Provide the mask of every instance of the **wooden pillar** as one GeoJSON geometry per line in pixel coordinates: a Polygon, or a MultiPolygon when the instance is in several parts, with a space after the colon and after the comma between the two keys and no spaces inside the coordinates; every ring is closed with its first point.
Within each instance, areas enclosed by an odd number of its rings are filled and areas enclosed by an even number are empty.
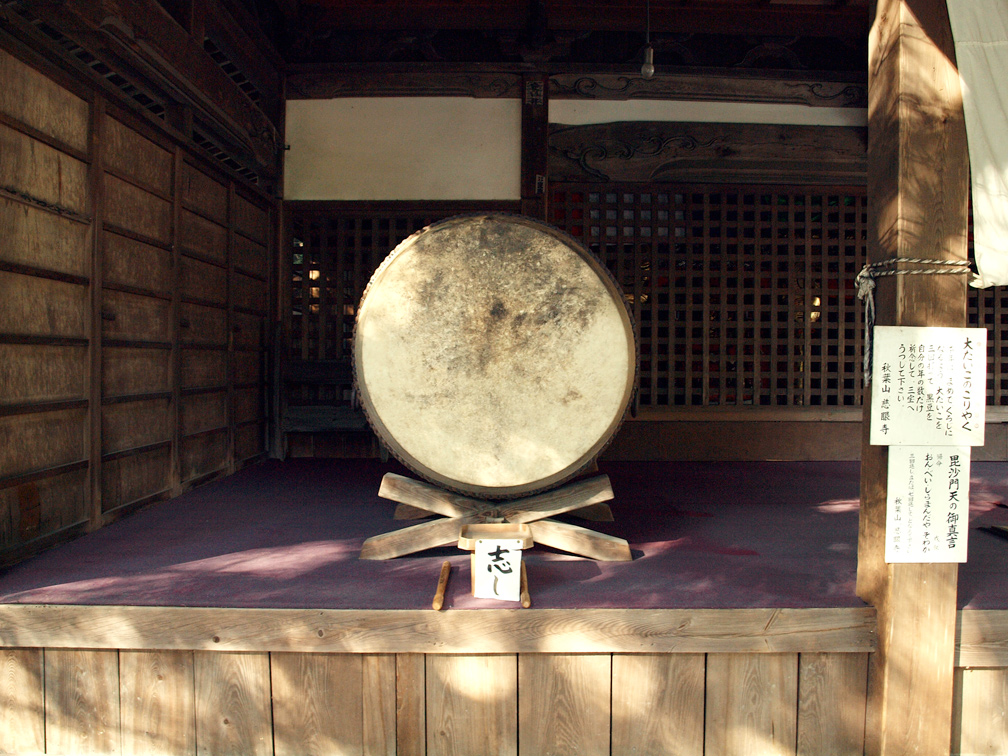
{"type": "Polygon", "coordinates": [[[92,254],[90,278],[89,388],[88,407],[89,430],[88,437],[89,482],[88,493],[88,529],[96,529],[102,525],[103,513],[103,488],[102,484],[103,462],[102,422],[103,372],[102,348],[103,334],[102,305],[103,301],[104,191],[104,139],[106,112],[106,101],[100,95],[95,95],[92,102],[89,144],[89,190],[91,199],[90,210],[92,218],[92,254]]]}
{"type": "Polygon", "coordinates": [[[523,95],[521,134],[521,205],[523,214],[541,220],[547,220],[548,150],[548,77],[544,74],[527,74],[522,77],[523,95]]]}
{"type": "Polygon", "coordinates": [[[182,281],[181,276],[181,250],[182,244],[181,233],[183,194],[183,153],[181,147],[176,144],[173,154],[173,169],[172,188],[173,196],[172,211],[171,346],[170,379],[171,401],[171,447],[169,477],[170,495],[174,498],[182,493],[182,439],[181,416],[182,398],[181,392],[182,382],[182,330],[181,315],[182,311],[181,298],[182,281]]]}
{"type": "MultiPolygon", "coordinates": [[[[878,0],[869,40],[869,135],[868,140],[869,262],[907,258],[965,260],[967,255],[968,162],[961,94],[945,0],[878,0]]],[[[888,449],[868,445],[870,389],[865,394],[857,594],[877,608],[879,639],[869,673],[866,754],[950,754],[956,603],[957,565],[885,564],[884,555],[888,449]]],[[[876,324],[963,327],[966,321],[966,280],[960,275],[900,275],[876,279],[876,324]]]]}
{"type": "Polygon", "coordinates": [[[226,373],[227,379],[226,390],[227,445],[225,471],[229,476],[237,470],[235,448],[236,431],[235,412],[237,379],[236,374],[235,343],[236,321],[234,312],[236,280],[235,265],[235,237],[238,220],[236,183],[233,179],[228,181],[228,202],[227,255],[226,318],[227,330],[226,373]]]}
{"type": "Polygon", "coordinates": [[[288,213],[284,203],[281,199],[276,204],[276,222],[274,238],[274,259],[271,268],[272,291],[275,297],[276,310],[269,322],[273,333],[270,341],[272,358],[271,384],[270,438],[268,448],[270,457],[281,459],[286,457],[285,435],[281,427],[286,398],[284,394],[286,389],[283,380],[289,355],[289,337],[292,328],[291,319],[293,270],[292,252],[293,236],[288,213]]]}

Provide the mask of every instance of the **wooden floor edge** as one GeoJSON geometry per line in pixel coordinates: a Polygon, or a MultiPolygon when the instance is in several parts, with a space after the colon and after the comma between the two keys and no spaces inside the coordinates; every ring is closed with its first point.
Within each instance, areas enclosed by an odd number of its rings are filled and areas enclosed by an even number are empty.
{"type": "Polygon", "coordinates": [[[705,653],[870,652],[876,649],[876,616],[873,608],[753,609],[593,609],[379,610],[195,608],[172,607],[0,604],[0,647],[203,650],[208,651],[284,651],[342,653],[498,653],[705,653]]]}
{"type": "Polygon", "coordinates": [[[964,609],[957,612],[955,667],[984,667],[989,668],[1008,667],[1008,610],[994,610],[964,609]]]}

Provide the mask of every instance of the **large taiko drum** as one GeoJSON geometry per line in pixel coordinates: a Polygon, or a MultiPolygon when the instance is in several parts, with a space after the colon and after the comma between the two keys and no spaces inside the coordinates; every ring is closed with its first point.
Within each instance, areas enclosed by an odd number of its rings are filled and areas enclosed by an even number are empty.
{"type": "Polygon", "coordinates": [[[484,498],[515,498],[559,484],[584,468],[608,442],[627,412],[635,381],[636,347],[631,320],[619,288],[602,264],[571,237],[525,217],[490,214],[452,218],[432,225],[403,241],[376,270],[359,305],[354,341],[354,369],[358,395],[371,426],[394,455],[415,472],[440,486],[484,498]]]}

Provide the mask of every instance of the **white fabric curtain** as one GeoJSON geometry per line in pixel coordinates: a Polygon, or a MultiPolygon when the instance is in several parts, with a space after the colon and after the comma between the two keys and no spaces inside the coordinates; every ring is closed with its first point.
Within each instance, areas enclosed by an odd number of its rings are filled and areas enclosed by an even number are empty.
{"type": "Polygon", "coordinates": [[[963,92],[963,105],[966,124],[972,183],[974,250],[979,276],[973,285],[979,287],[1008,285],[1008,0],[947,0],[947,4],[963,92]]]}

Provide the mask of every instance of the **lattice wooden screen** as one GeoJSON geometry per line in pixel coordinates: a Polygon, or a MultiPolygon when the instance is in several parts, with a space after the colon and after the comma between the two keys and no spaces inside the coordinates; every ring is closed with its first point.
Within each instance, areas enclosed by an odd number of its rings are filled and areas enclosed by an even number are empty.
{"type": "Polygon", "coordinates": [[[551,221],[583,242],[606,262],[623,288],[637,323],[641,358],[639,399],[641,407],[754,405],[853,406],[861,403],[863,320],[853,281],[865,260],[867,210],[864,190],[796,187],[659,185],[649,186],[585,185],[555,187],[550,197],[551,221]]]}
{"type": "MultiPolygon", "coordinates": [[[[369,215],[341,215],[295,216],[292,223],[293,234],[290,353],[293,358],[307,361],[324,360],[345,362],[348,368],[356,309],[371,274],[389,252],[398,242],[435,219],[417,214],[378,217],[369,215]]],[[[289,398],[297,403],[349,404],[351,387],[348,373],[343,381],[328,385],[302,385],[299,396],[289,398]]]]}
{"type": "Polygon", "coordinates": [[[287,400],[294,404],[349,405],[352,386],[350,370],[353,331],[357,307],[372,273],[392,249],[411,234],[440,219],[465,212],[498,210],[516,211],[511,205],[474,207],[469,203],[440,203],[405,206],[373,206],[348,203],[342,207],[332,204],[321,206],[291,206],[291,308],[288,355],[294,360],[335,362],[344,369],[332,371],[329,382],[308,382],[292,388],[287,400]]]}
{"type": "MultiPolygon", "coordinates": [[[[754,406],[857,407],[862,401],[863,312],[853,282],[866,256],[867,200],[864,188],[697,185],[661,185],[555,184],[550,195],[550,222],[580,240],[606,263],[623,288],[634,315],[640,346],[639,402],[641,407],[754,406]]],[[[412,210],[333,205],[324,210],[293,211],[291,354],[292,359],[338,361],[348,366],[356,305],[376,265],[405,237],[433,221],[471,208],[436,207],[412,210]]],[[[1008,294],[999,289],[969,292],[969,324],[989,329],[988,405],[1008,405],[1008,294]]],[[[351,385],[348,371],[343,380],[329,385],[304,385],[288,398],[297,404],[349,404],[351,385]]]]}
{"type": "Polygon", "coordinates": [[[968,326],[973,327],[986,327],[988,331],[987,354],[987,406],[1008,406],[1008,292],[1000,287],[982,290],[970,289],[968,296],[968,326]]]}

